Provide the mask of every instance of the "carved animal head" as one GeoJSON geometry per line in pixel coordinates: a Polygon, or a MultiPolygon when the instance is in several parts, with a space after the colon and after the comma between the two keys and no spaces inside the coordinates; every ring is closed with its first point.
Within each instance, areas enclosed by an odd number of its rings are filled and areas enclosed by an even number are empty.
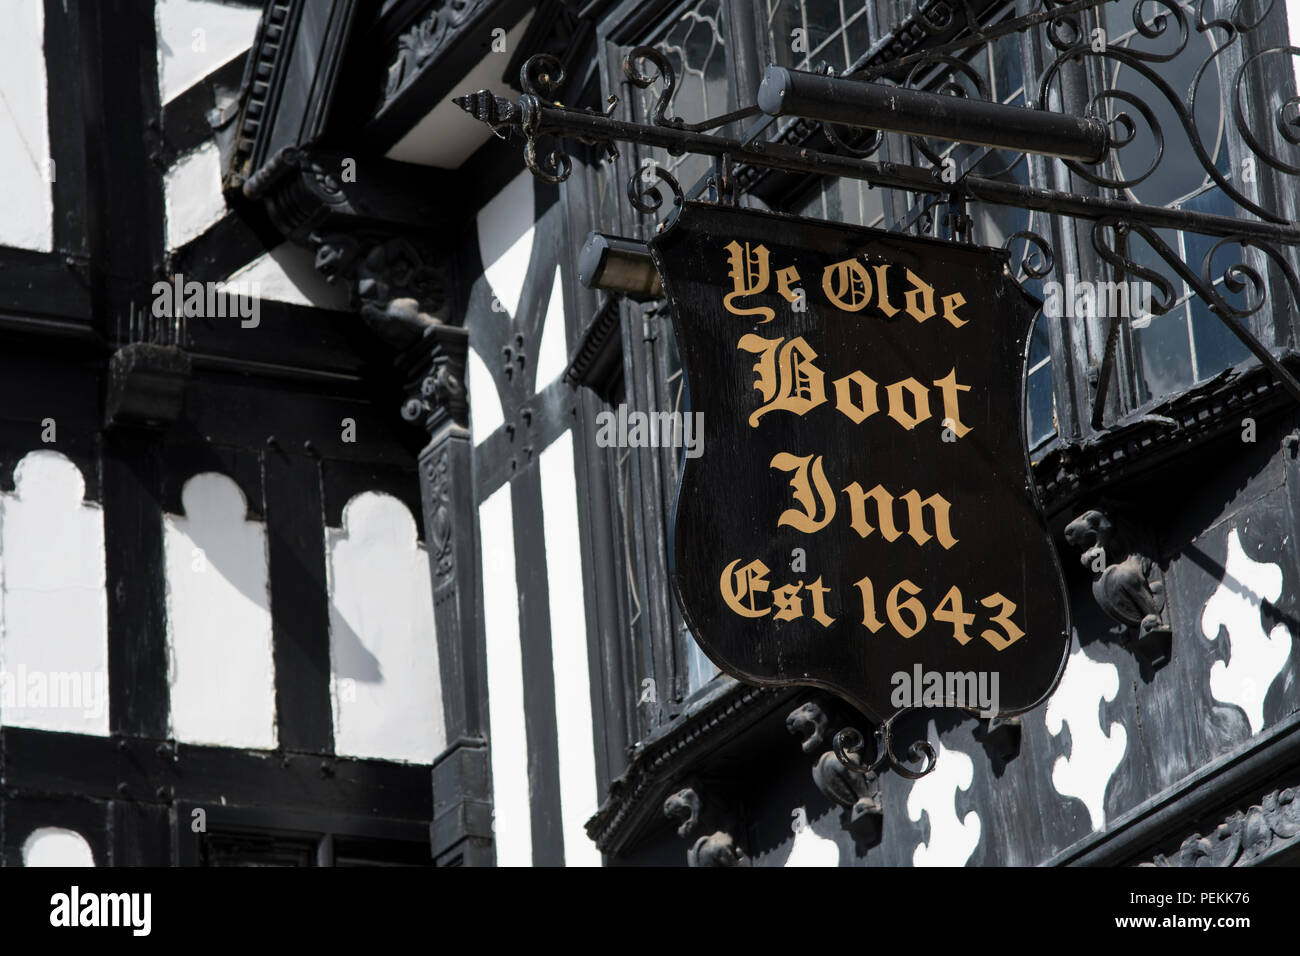
{"type": "Polygon", "coordinates": [[[1107,549],[1115,549],[1116,530],[1110,519],[1100,511],[1093,509],[1085,512],[1077,517],[1067,525],[1064,532],[1066,539],[1070,544],[1083,550],[1080,561],[1084,566],[1093,567],[1100,557],[1102,564],[1111,563],[1121,556],[1117,554],[1111,559],[1106,559],[1107,549]]]}
{"type": "Polygon", "coordinates": [[[314,260],[314,267],[328,282],[332,283],[347,276],[357,259],[360,248],[359,243],[351,237],[339,234],[322,237],[313,233],[311,240],[318,243],[316,254],[314,260]]]}
{"type": "Polygon", "coordinates": [[[740,865],[745,859],[744,851],[737,845],[731,835],[719,830],[710,836],[700,837],[688,853],[688,865],[692,867],[732,867],[740,865]]]}
{"type": "Polygon", "coordinates": [[[828,723],[828,718],[820,706],[813,702],[807,702],[794,710],[786,717],[786,727],[790,733],[802,737],[802,748],[804,752],[809,753],[822,744],[828,723]]]}
{"type": "Polygon", "coordinates": [[[688,787],[678,791],[667,798],[664,804],[664,813],[667,818],[681,821],[676,833],[682,837],[687,836],[698,825],[701,808],[701,800],[696,791],[688,787]]]}

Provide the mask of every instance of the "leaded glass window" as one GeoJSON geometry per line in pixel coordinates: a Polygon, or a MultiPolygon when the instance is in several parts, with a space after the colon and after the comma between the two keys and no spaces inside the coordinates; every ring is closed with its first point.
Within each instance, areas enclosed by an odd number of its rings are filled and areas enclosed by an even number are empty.
{"type": "Polygon", "coordinates": [[[823,63],[842,75],[866,54],[875,37],[871,3],[860,0],[766,0],[768,44],[775,64],[795,69],[810,70],[823,63]]]}
{"type": "MultiPolygon", "coordinates": [[[[1126,321],[1125,336],[1133,374],[1129,402],[1138,405],[1180,391],[1250,357],[1247,349],[1211,314],[1203,301],[1142,241],[1135,239],[1130,249],[1136,260],[1174,281],[1176,305],[1164,315],[1137,314],[1126,321]]],[[[1106,86],[1138,96],[1150,107],[1165,137],[1163,154],[1158,156],[1158,142],[1148,123],[1136,119],[1134,141],[1119,151],[1115,163],[1116,178],[1133,178],[1158,159],[1160,165],[1153,176],[1121,191],[1124,197],[1138,202],[1237,217],[1252,217],[1233,203],[1200,164],[1175,109],[1149,79],[1121,63],[1106,61],[1106,86]]],[[[1177,3],[1190,25],[1186,50],[1166,62],[1152,63],[1152,68],[1181,96],[1198,83],[1195,105],[1196,133],[1218,172],[1231,173],[1220,61],[1217,57],[1197,80],[1197,70],[1213,52],[1212,39],[1220,34],[1196,31],[1199,4],[1177,3]]],[[[1174,53],[1180,33],[1168,15],[1159,36],[1143,36],[1133,21],[1133,5],[1125,3],[1105,5],[1103,23],[1109,46],[1163,56],[1174,53]]],[[[1195,234],[1162,230],[1159,237],[1196,270],[1215,241],[1195,234]]],[[[1142,19],[1147,32],[1156,32],[1161,11],[1153,4],[1142,19]]],[[[1118,100],[1108,102],[1111,116],[1123,110],[1133,114],[1133,106],[1118,100]]]]}

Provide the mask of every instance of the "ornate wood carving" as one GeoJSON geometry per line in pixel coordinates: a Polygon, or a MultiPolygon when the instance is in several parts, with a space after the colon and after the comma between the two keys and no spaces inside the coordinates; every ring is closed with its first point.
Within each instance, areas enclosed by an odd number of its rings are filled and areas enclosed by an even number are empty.
{"type": "Polygon", "coordinates": [[[1261,801],[1244,812],[1238,811],[1205,836],[1195,833],[1186,838],[1175,853],[1168,855],[1159,854],[1146,866],[1175,867],[1195,866],[1206,867],[1249,866],[1285,848],[1300,843],[1300,788],[1290,787],[1266,794],[1261,801]]]}
{"type": "Polygon", "coordinates": [[[484,5],[483,0],[446,0],[437,4],[421,19],[398,36],[395,49],[389,57],[383,99],[385,103],[392,101],[412,82],[426,63],[459,34],[461,27],[475,9],[484,5]]]}
{"type": "Polygon", "coordinates": [[[710,812],[705,813],[704,802],[695,786],[687,786],[668,797],[663,806],[665,816],[682,822],[677,828],[678,836],[688,838],[696,831],[714,829],[712,833],[699,836],[687,851],[687,861],[689,867],[733,867],[747,864],[749,859],[729,831],[734,829],[734,815],[715,799],[710,799],[710,812]]]}
{"type": "Polygon", "coordinates": [[[813,753],[825,742],[828,719],[823,709],[818,703],[810,701],[790,712],[786,719],[786,727],[790,733],[802,736],[801,746],[805,753],[813,753]]]}
{"type": "Polygon", "coordinates": [[[665,817],[682,820],[676,832],[680,837],[686,837],[697,827],[701,810],[701,801],[696,791],[688,787],[676,792],[665,801],[664,808],[665,817]]]}
{"type": "MultiPolygon", "coordinates": [[[[1140,418],[1111,428],[1085,443],[1067,443],[1044,455],[1033,467],[1045,512],[1057,515],[1086,494],[1184,454],[1189,445],[1239,430],[1244,416],[1258,419],[1285,405],[1290,399],[1266,368],[1248,367],[1242,371],[1229,370],[1162,403],[1140,418]]],[[[1300,368],[1295,354],[1285,354],[1281,360],[1292,369],[1300,368]]]]}
{"type": "MultiPolygon", "coordinates": [[[[847,768],[832,749],[825,749],[812,767],[812,778],[818,790],[829,800],[844,809],[844,825],[860,838],[866,837],[868,842],[878,841],[883,815],[879,780],[876,773],[856,773],[847,768]]],[[[801,747],[805,753],[815,753],[826,745],[830,735],[826,732],[832,721],[822,704],[815,700],[806,702],[790,712],[786,719],[786,727],[791,734],[801,737],[801,747]]]]}
{"type": "Polygon", "coordinates": [[[687,858],[689,867],[735,867],[747,864],[749,859],[730,834],[719,831],[707,836],[700,837],[688,852],[687,858]]]}
{"type": "Polygon", "coordinates": [[[1094,573],[1093,595],[1101,609],[1111,618],[1136,632],[1138,650],[1155,667],[1168,661],[1170,653],[1171,634],[1166,615],[1166,598],[1163,578],[1159,567],[1151,556],[1153,551],[1135,528],[1117,517],[1094,509],[1083,512],[1065,527],[1065,536],[1068,542],[1082,551],[1081,563],[1094,573]]]}
{"type": "MultiPolygon", "coordinates": [[[[470,334],[466,328],[445,325],[423,314],[420,323],[423,330],[421,340],[399,363],[407,374],[407,390],[409,397],[402,407],[402,415],[408,421],[422,424],[436,444],[440,427],[448,422],[462,429],[468,429],[468,404],[465,370],[470,334]]],[[[447,466],[445,450],[441,456],[434,456],[432,470],[425,477],[431,488],[436,484],[445,489],[447,466]]]]}
{"type": "Polygon", "coordinates": [[[316,247],[315,267],[330,283],[346,283],[355,307],[370,327],[386,342],[400,348],[412,345],[441,320],[437,314],[445,312],[450,281],[446,268],[434,258],[431,250],[405,238],[363,233],[312,234],[311,241],[316,247]]]}
{"type": "Polygon", "coordinates": [[[819,758],[812,771],[813,780],[820,791],[831,800],[848,811],[848,823],[850,827],[872,822],[879,823],[883,813],[878,775],[874,773],[861,774],[848,770],[832,750],[826,750],[819,758]]]}

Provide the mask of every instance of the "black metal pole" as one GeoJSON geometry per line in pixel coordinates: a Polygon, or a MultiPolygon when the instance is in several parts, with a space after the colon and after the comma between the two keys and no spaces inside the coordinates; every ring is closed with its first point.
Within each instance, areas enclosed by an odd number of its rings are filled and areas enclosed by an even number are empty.
{"type": "Polygon", "coordinates": [[[1110,145],[1106,125],[1097,118],[1068,115],[962,97],[769,66],[757,94],[758,107],[769,116],[792,116],[844,125],[907,134],[1096,163],[1103,159],[1110,145]]]}
{"type": "MultiPolygon", "coordinates": [[[[710,156],[731,154],[735,161],[784,170],[839,176],[866,181],[876,185],[931,194],[965,193],[970,199],[1092,220],[1116,216],[1158,227],[1226,237],[1250,238],[1300,246],[1300,227],[1287,225],[1055,191],[972,175],[963,176],[957,184],[943,183],[933,171],[903,164],[883,163],[772,142],[757,141],[747,144],[742,140],[661,126],[642,125],[559,106],[538,106],[535,135],[567,136],[590,142],[629,142],[710,156]]],[[[463,108],[472,114],[476,113],[470,97],[461,97],[463,108]]],[[[519,126],[517,112],[500,125],[519,126]]],[[[514,107],[507,100],[500,105],[514,107]]]]}

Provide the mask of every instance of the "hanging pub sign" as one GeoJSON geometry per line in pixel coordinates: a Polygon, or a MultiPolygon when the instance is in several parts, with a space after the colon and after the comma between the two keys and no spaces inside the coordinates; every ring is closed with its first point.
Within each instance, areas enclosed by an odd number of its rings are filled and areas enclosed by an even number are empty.
{"type": "Polygon", "coordinates": [[[686,203],[675,223],[650,244],[669,301],[692,412],[705,430],[704,454],[684,459],[674,518],[671,577],[684,617],[699,644],[721,669],[752,684],[820,686],[845,697],[878,723],[914,706],[958,706],[990,716],[1022,713],[1053,691],[1068,654],[1070,633],[1063,577],[1030,479],[1023,416],[1028,335],[1037,304],[1005,271],[1006,254],[998,250],[713,205],[686,203]]]}

